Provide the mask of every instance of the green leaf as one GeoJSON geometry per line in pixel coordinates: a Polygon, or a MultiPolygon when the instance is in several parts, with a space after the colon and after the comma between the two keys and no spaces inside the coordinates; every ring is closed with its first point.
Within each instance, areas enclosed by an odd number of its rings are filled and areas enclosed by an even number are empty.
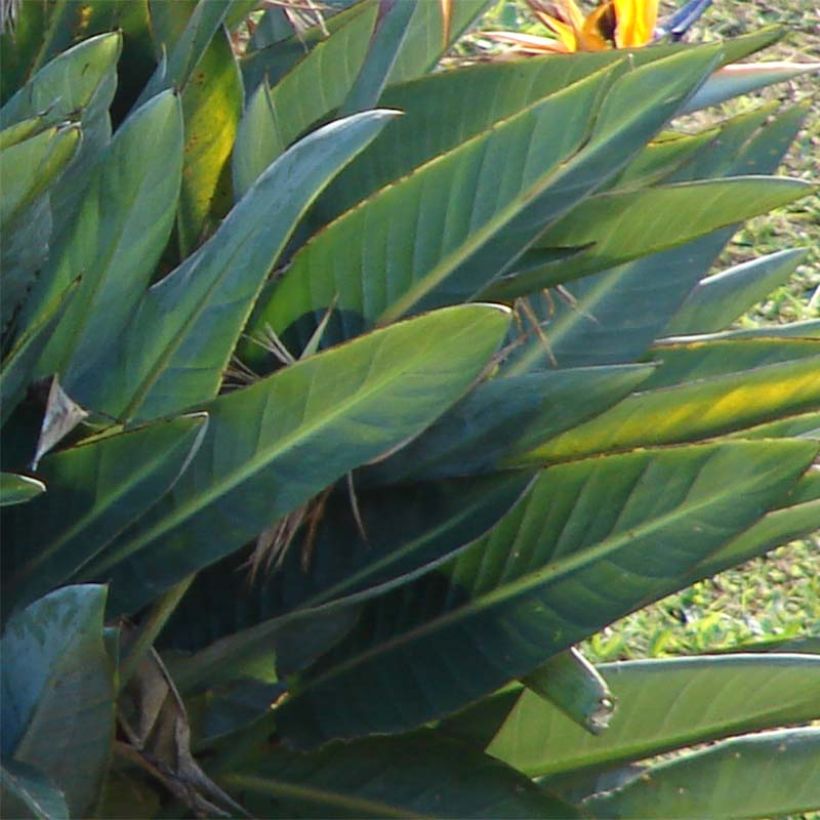
{"type": "Polygon", "coordinates": [[[333,174],[359,151],[363,150],[392,114],[376,110],[328,125],[300,142],[274,163],[225,219],[214,236],[183,264],[147,292],[118,343],[102,351],[71,382],[72,391],[88,406],[134,420],[147,420],[183,410],[216,394],[235,345],[262,284],[301,215],[333,174]],[[107,371],[106,380],[96,378],[99,367],[107,371]]]}
{"type": "MultiPolygon", "coordinates": [[[[279,334],[305,314],[313,313],[316,324],[335,298],[338,306],[330,327],[339,324],[342,338],[349,338],[377,323],[391,322],[401,315],[471,298],[498,271],[485,260],[488,242],[530,206],[558,172],[559,164],[578,151],[589,129],[592,111],[612,78],[603,73],[544,100],[385,189],[332,224],[297,254],[284,278],[253,321],[254,330],[269,324],[279,334]],[[380,286],[387,277],[390,288],[380,286]]],[[[303,346],[317,325],[305,322],[303,346]]]]}
{"type": "Polygon", "coordinates": [[[230,37],[224,29],[218,29],[181,93],[185,125],[185,151],[177,229],[181,258],[187,256],[198,246],[230,208],[232,197],[228,162],[232,151],[243,104],[243,88],[230,37]]]}
{"type": "Polygon", "coordinates": [[[0,204],[0,222],[5,230],[12,219],[34,201],[59,175],[74,156],[81,138],[80,129],[75,124],[63,127],[50,127],[30,138],[0,151],[0,174],[3,180],[3,195],[0,204]]]}
{"type": "Polygon", "coordinates": [[[184,90],[222,24],[224,18],[233,0],[199,0],[188,21],[183,32],[175,42],[167,58],[159,65],[140,95],[134,108],[140,106],[162,91],[173,89],[184,90]]]}
{"type": "MultiPolygon", "coordinates": [[[[376,106],[390,74],[401,54],[403,46],[413,27],[412,18],[422,13],[418,8],[420,0],[405,0],[401,2],[380,2],[378,8],[379,12],[364,60],[352,86],[341,107],[340,114],[348,115],[372,108],[376,106]]],[[[446,37],[441,50],[447,47],[446,37]]]]}
{"type": "Polygon", "coordinates": [[[518,452],[523,452],[600,413],[620,401],[652,373],[653,365],[630,365],[612,367],[571,369],[491,379],[479,385],[420,436],[387,460],[368,469],[364,480],[376,483],[395,483],[413,480],[469,475],[492,471],[505,459],[518,452]]]}
{"type": "MultiPolygon", "coordinates": [[[[532,481],[528,473],[510,473],[481,478],[356,491],[355,510],[347,489],[340,488],[325,501],[318,529],[295,540],[276,570],[250,584],[239,556],[200,573],[163,633],[163,647],[201,652],[201,658],[183,664],[187,679],[197,667],[201,679],[209,679],[203,670],[206,659],[213,658],[213,674],[235,674],[236,658],[247,659],[257,646],[260,652],[275,644],[279,675],[291,674],[285,667],[292,666],[283,637],[286,630],[295,635],[297,647],[306,642],[301,635],[314,628],[309,613],[292,623],[286,614],[298,610],[332,610],[360,602],[407,582],[451,558],[496,525],[532,481]],[[201,617],[202,607],[207,606],[212,615],[206,620],[201,617]],[[210,645],[220,640],[218,654],[210,645]]],[[[182,686],[178,666],[173,677],[182,686]]]]}
{"type": "Polygon", "coordinates": [[[355,342],[306,359],[248,387],[219,397],[203,406],[211,419],[202,446],[175,488],[137,525],[119,539],[103,562],[87,569],[90,574],[112,578],[112,603],[117,611],[133,611],[175,582],[229,554],[352,469],[415,436],[467,390],[486,365],[508,328],[509,314],[496,306],[472,305],[436,312],[371,334],[355,342]]]}
{"type": "Polygon", "coordinates": [[[36,116],[8,126],[0,130],[0,150],[4,150],[32,137],[40,133],[47,127],[43,116],[36,116]]]}
{"type": "Polygon", "coordinates": [[[20,310],[26,299],[39,271],[47,260],[53,223],[49,194],[44,194],[10,225],[0,233],[0,256],[2,260],[2,299],[0,303],[0,324],[4,336],[8,333],[11,337],[16,333],[15,320],[19,318],[20,310]]]}
{"type": "Polygon", "coordinates": [[[776,504],[815,456],[817,445],[807,442],[741,442],[633,453],[558,466],[545,471],[522,501],[491,532],[456,559],[418,581],[366,605],[359,628],[316,665],[275,712],[277,729],[296,746],[309,748],[335,738],[351,738],[374,732],[399,732],[443,716],[529,672],[554,655],[630,611],[679,589],[687,571],[776,504]],[[450,663],[453,651],[458,652],[458,665],[450,663]]]}
{"type": "Polygon", "coordinates": [[[0,371],[0,423],[4,424],[15,408],[23,398],[32,378],[35,366],[57,323],[70,303],[78,283],[74,282],[48,306],[43,310],[41,320],[29,324],[9,352],[3,359],[0,371]]]}
{"type": "MultiPolygon", "coordinates": [[[[511,263],[542,230],[618,170],[675,109],[711,62],[711,52],[692,52],[624,73],[609,87],[622,65],[599,73],[537,103],[390,186],[334,222],[301,250],[289,271],[257,318],[281,332],[309,311],[321,316],[336,297],[342,333],[348,337],[375,322],[386,322],[413,311],[473,298],[489,286],[506,264],[511,263]],[[391,289],[384,291],[368,285],[389,270],[391,289]]],[[[300,322],[300,334],[313,332],[306,322],[300,322]]]]}
{"type": "Polygon", "coordinates": [[[82,575],[84,566],[96,558],[125,527],[137,520],[173,485],[201,443],[207,419],[203,415],[177,418],[132,431],[98,438],[45,457],[38,466],[38,473],[50,490],[38,503],[10,516],[4,524],[6,538],[3,586],[4,607],[21,607],[76,575],[82,575]]]}
{"type": "Polygon", "coordinates": [[[739,534],[711,556],[696,567],[690,575],[691,582],[714,575],[728,568],[740,565],[790,541],[809,536],[820,530],[820,470],[815,469],[804,475],[779,507],[770,511],[750,528],[739,534]]]}
{"type": "Polygon", "coordinates": [[[607,729],[617,704],[605,681],[596,668],[574,647],[552,656],[545,664],[521,679],[526,688],[556,705],[572,720],[591,734],[598,735],[607,729]]]}
{"type": "Polygon", "coordinates": [[[642,390],[647,391],[689,383],[713,377],[820,356],[820,339],[786,338],[696,339],[663,342],[652,348],[652,356],[661,363],[641,386],[642,390]]]}
{"type": "Polygon", "coordinates": [[[820,439],[820,410],[791,416],[784,419],[755,426],[746,430],[734,433],[730,436],[747,439],[764,438],[805,437],[809,438],[820,439]]]}
{"type": "Polygon", "coordinates": [[[318,44],[284,77],[270,90],[266,82],[260,83],[250,100],[238,130],[233,157],[234,192],[237,200],[270,164],[301,134],[344,101],[363,63],[375,19],[376,7],[375,3],[365,3],[360,13],[345,19],[345,24],[337,29],[326,39],[318,44]]]}
{"type": "MultiPolygon", "coordinates": [[[[267,38],[266,18],[275,13],[276,9],[268,9],[249,44],[248,50],[240,62],[246,94],[250,97],[264,81],[271,87],[275,87],[287,73],[297,68],[300,61],[305,60],[312,51],[358,17],[371,15],[376,4],[375,0],[365,0],[353,4],[336,14],[325,18],[324,25],[315,25],[303,31],[281,39],[267,38]]],[[[346,71],[341,66],[337,66],[338,71],[346,71]]]]}
{"type": "Polygon", "coordinates": [[[46,491],[46,486],[42,481],[30,477],[6,472],[1,472],[0,477],[0,506],[10,506],[24,503],[29,501],[46,491]]]}
{"type": "MultiPolygon", "coordinates": [[[[25,221],[1,233],[4,277],[7,283],[12,276],[25,292],[46,258],[50,241],[62,234],[67,224],[73,220],[92,177],[92,169],[110,141],[111,126],[108,112],[117,84],[116,69],[122,46],[122,35],[112,33],[91,38],[61,54],[39,71],[0,111],[0,128],[40,115],[44,125],[59,125],[68,120],[79,121],[83,139],[72,160],[49,192],[48,201],[40,200],[35,207],[36,213],[24,215],[25,221]]],[[[4,324],[9,300],[4,293],[3,306],[4,324]]]]}
{"type": "Polygon", "coordinates": [[[120,128],[99,163],[70,230],[59,240],[24,309],[25,322],[39,321],[50,303],[80,273],[79,286],[44,352],[37,369],[39,376],[62,370],[66,386],[96,358],[99,351],[112,345],[145,289],[170,235],[181,177],[182,119],[178,98],[170,91],[151,100],[120,128]]]}
{"type": "Polygon", "coordinates": [[[701,281],[689,295],[665,329],[664,334],[670,336],[712,332],[722,330],[771,293],[775,288],[785,284],[808,253],[808,249],[791,249],[781,251],[737,265],[701,281]]]}
{"type": "MultiPolygon", "coordinates": [[[[731,235],[728,230],[696,240],[681,247],[658,253],[576,281],[554,296],[549,292],[528,297],[529,314],[537,319],[542,335],[546,335],[548,346],[533,331],[523,345],[514,350],[502,367],[504,374],[513,375],[554,367],[571,368],[632,362],[642,357],[691,289],[705,273],[731,235]]],[[[533,323],[527,316],[525,328],[533,323]]]]}
{"type": "MultiPolygon", "coordinates": [[[[560,299],[549,296],[529,297],[530,313],[537,316],[549,340],[551,357],[536,333],[531,340],[515,350],[504,369],[514,374],[548,366],[569,367],[634,361],[642,355],[678,309],[688,293],[707,272],[732,234],[731,227],[683,245],[573,282],[560,299]]],[[[804,112],[791,110],[764,125],[770,110],[763,108],[736,117],[722,127],[719,138],[670,177],[670,181],[685,182],[711,174],[719,176],[774,172],[800,126],[804,112]]]]}
{"type": "Polygon", "coordinates": [[[595,454],[641,447],[690,442],[734,431],[770,420],[816,408],[820,402],[819,356],[814,356],[723,374],[633,394],[608,411],[558,436],[513,461],[518,467],[586,457],[595,454]]]}
{"type": "MultiPolygon", "coordinates": [[[[371,194],[500,122],[514,116],[535,103],[618,63],[626,57],[637,67],[683,53],[684,48],[704,55],[704,49],[688,45],[645,48],[627,52],[613,50],[541,57],[511,62],[492,62],[436,73],[386,89],[381,99],[381,105],[405,112],[405,116],[389,125],[367,152],[356,159],[329,188],[317,205],[317,224],[325,224],[371,194]]],[[[623,103],[634,107],[634,102],[625,99],[623,103]]],[[[736,41],[721,45],[730,48],[736,41]]],[[[435,2],[420,4],[435,6],[435,2]]]]}
{"type": "Polygon", "coordinates": [[[62,794],[50,781],[34,768],[14,761],[4,761],[0,769],[0,791],[5,817],[23,817],[28,815],[45,820],[68,820],[69,814],[68,807],[62,794]]]}
{"type": "Polygon", "coordinates": [[[87,585],[63,588],[39,600],[9,620],[2,638],[2,682],[3,753],[16,761],[37,768],[63,792],[72,816],[87,816],[99,792],[110,752],[114,729],[114,702],[113,669],[103,642],[103,618],[106,592],[104,587],[87,585]]]}
{"type": "Polygon", "coordinates": [[[421,1],[416,3],[408,30],[388,80],[390,84],[405,82],[422,75],[433,69],[442,55],[487,8],[493,0],[441,0],[434,2],[421,1]]]}
{"type": "Polygon", "coordinates": [[[491,298],[509,299],[623,264],[634,259],[672,248],[784,205],[807,194],[812,186],[802,181],[776,178],[740,177],[663,186],[632,191],[615,191],[590,198],[553,225],[541,236],[529,256],[533,261],[528,264],[526,255],[521,263],[526,267],[490,288],[491,298]],[[541,253],[557,248],[581,248],[590,247],[568,260],[539,266],[536,261],[541,253]]]}
{"type": "Polygon", "coordinates": [[[820,728],[804,728],[779,731],[733,739],[650,768],[621,789],[586,800],[584,807],[594,817],[620,818],[652,815],[670,818],[688,818],[699,816],[719,818],[791,816],[815,810],[820,803],[820,728]]]}
{"type": "Polygon", "coordinates": [[[738,734],[814,719],[820,714],[820,658],[802,655],[744,654],[622,662],[598,666],[619,705],[606,732],[596,737],[589,734],[550,703],[525,689],[487,748],[488,753],[531,776],[557,777],[587,770],[602,770],[662,754],[680,748],[738,734]]]}
{"type": "MultiPolygon", "coordinates": [[[[170,653],[169,666],[175,685],[184,695],[204,692],[205,708],[203,719],[211,723],[211,728],[202,731],[213,731],[217,734],[230,733],[269,714],[271,704],[286,688],[279,681],[278,663],[288,673],[298,671],[311,664],[348,634],[358,620],[359,610],[355,605],[330,605],[325,612],[295,611],[283,617],[259,621],[213,642],[191,655],[170,653]],[[279,688],[260,710],[254,692],[259,693],[258,687],[275,685],[279,688]],[[229,704],[215,702],[244,692],[247,696],[242,711],[227,708],[229,704]]],[[[184,615],[170,624],[172,630],[180,628],[176,636],[177,640],[196,622],[184,615]]],[[[238,607],[239,618],[247,618],[247,612],[238,607]]],[[[209,574],[212,583],[218,563],[209,574]]],[[[198,637],[194,629],[194,641],[198,637]]]]}
{"type": "Polygon", "coordinates": [[[616,190],[655,184],[663,181],[671,174],[686,166],[703,153],[703,149],[714,144],[720,134],[719,127],[694,134],[685,134],[674,131],[662,132],[655,141],[648,144],[624,169],[611,184],[611,189],[616,190]]]}
{"type": "Polygon", "coordinates": [[[773,174],[778,170],[781,160],[798,134],[805,120],[808,110],[806,104],[797,104],[779,113],[776,104],[767,104],[753,109],[736,116],[724,123],[716,140],[670,176],[667,181],[671,183],[704,180],[717,176],[723,177],[773,174]]]}
{"type": "Polygon", "coordinates": [[[121,49],[121,36],[115,32],[91,38],[62,53],[35,74],[0,110],[0,124],[2,128],[42,114],[45,124],[55,125],[67,119],[77,111],[87,108],[101,87],[111,81],[121,49]]]}
{"type": "Polygon", "coordinates": [[[808,72],[816,72],[820,70],[820,63],[761,62],[746,64],[725,66],[714,73],[693,96],[691,100],[685,105],[681,113],[687,114],[766,87],[773,84],[788,81],[808,72]]]}
{"type": "Polygon", "coordinates": [[[711,335],[704,338],[728,340],[760,338],[791,338],[820,339],[820,320],[806,320],[780,325],[759,326],[748,329],[730,331],[711,335]]]}
{"type": "Polygon", "coordinates": [[[394,817],[535,818],[576,817],[572,807],[558,801],[514,770],[470,747],[431,732],[403,738],[376,738],[344,746],[337,746],[309,755],[293,755],[274,748],[219,778],[225,787],[244,796],[245,807],[255,816],[274,817],[330,817],[383,818],[394,817]]]}
{"type": "Polygon", "coordinates": [[[67,219],[73,216],[73,207],[85,191],[88,171],[96,162],[97,154],[110,140],[110,125],[108,112],[117,84],[116,66],[122,50],[122,35],[118,33],[106,33],[86,40],[58,55],[34,75],[0,110],[0,125],[4,127],[32,117],[40,117],[44,125],[55,126],[79,119],[83,137],[82,145],[62,178],[55,194],[60,218],[64,207],[68,209],[67,219]]]}

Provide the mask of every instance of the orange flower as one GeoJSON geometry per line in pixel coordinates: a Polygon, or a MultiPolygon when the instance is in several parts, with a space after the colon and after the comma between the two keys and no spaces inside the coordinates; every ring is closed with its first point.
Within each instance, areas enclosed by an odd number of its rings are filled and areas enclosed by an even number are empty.
{"type": "Polygon", "coordinates": [[[514,43],[523,51],[534,52],[550,51],[564,53],[580,51],[598,51],[610,48],[625,48],[645,45],[653,39],[658,13],[658,0],[600,0],[597,7],[585,16],[575,0],[557,0],[550,2],[543,0],[527,0],[534,14],[551,31],[552,37],[544,38],[505,32],[490,33],[494,38],[514,43]]]}

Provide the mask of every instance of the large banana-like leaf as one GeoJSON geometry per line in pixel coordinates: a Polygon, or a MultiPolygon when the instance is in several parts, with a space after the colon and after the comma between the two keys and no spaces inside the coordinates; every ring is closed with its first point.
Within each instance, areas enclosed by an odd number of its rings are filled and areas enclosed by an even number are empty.
{"type": "Polygon", "coordinates": [[[129,532],[124,533],[107,552],[103,560],[86,569],[87,577],[111,577],[113,606],[118,612],[135,610],[174,583],[234,551],[347,472],[416,435],[462,395],[488,363],[508,328],[509,314],[496,306],[472,305],[437,312],[373,333],[355,342],[306,359],[248,387],[220,397],[201,407],[210,415],[208,429],[197,456],[169,494],[129,532]]]}
{"type": "Polygon", "coordinates": [[[594,112],[613,77],[604,72],[541,101],[394,184],[339,219],[303,248],[255,321],[255,327],[268,322],[279,333],[311,310],[321,315],[336,298],[342,337],[348,338],[380,321],[390,321],[403,313],[470,298],[498,272],[481,263],[467,282],[453,283],[459,269],[531,204],[533,197],[541,193],[564,162],[578,151],[588,134],[594,112]]]}
{"type": "Polygon", "coordinates": [[[548,658],[637,607],[678,589],[685,573],[778,502],[814,458],[818,446],[808,441],[748,442],[647,451],[568,464],[546,470],[526,496],[493,531],[450,564],[366,606],[360,626],[310,672],[275,712],[277,727],[293,744],[309,748],[335,738],[350,738],[374,732],[398,732],[452,712],[539,666],[548,658]]]}
{"type": "Polygon", "coordinates": [[[92,177],[91,171],[110,140],[110,124],[108,112],[116,85],[116,65],[121,49],[121,37],[114,33],[92,38],[65,52],[46,65],[0,109],[0,125],[3,129],[36,118],[41,128],[79,120],[83,141],[57,181],[8,229],[0,232],[0,249],[3,259],[3,296],[0,313],[4,327],[18,307],[47,258],[50,244],[74,217],[92,177]]]}
{"type": "Polygon", "coordinates": [[[720,273],[702,280],[689,295],[664,330],[664,335],[670,336],[712,332],[722,330],[769,294],[777,287],[786,283],[796,268],[806,259],[808,249],[790,249],[781,251],[737,265],[720,273]]]}
{"type": "MultiPolygon", "coordinates": [[[[699,280],[704,277],[733,232],[731,227],[677,247],[578,280],[571,284],[563,298],[539,296],[529,298],[530,313],[540,317],[550,344],[548,353],[536,333],[528,343],[514,350],[505,368],[511,374],[548,366],[570,367],[634,361],[642,356],[699,280]]],[[[670,176],[669,181],[684,182],[702,178],[703,173],[725,176],[767,173],[774,172],[800,127],[803,111],[789,110],[764,125],[770,110],[763,108],[736,117],[721,128],[720,138],[670,176]]]]}
{"type": "Polygon", "coordinates": [[[489,292],[492,298],[509,299],[623,264],[634,259],[684,244],[712,232],[767,212],[806,195],[812,189],[809,184],[800,180],[741,177],[655,187],[631,191],[615,191],[590,198],[553,225],[540,237],[514,274],[493,286],[489,292]],[[588,249],[558,263],[538,264],[539,255],[554,248],[588,249]]]}
{"type": "Polygon", "coordinates": [[[117,84],[116,66],[122,50],[122,34],[106,33],[89,39],[62,53],[46,65],[0,109],[0,126],[41,115],[45,123],[54,124],[79,119],[83,137],[81,147],[50,194],[53,210],[53,236],[58,237],[73,219],[92,177],[92,170],[110,140],[111,130],[109,110],[117,84]]]}
{"type": "MultiPolygon", "coordinates": [[[[600,453],[629,450],[638,447],[690,442],[734,431],[773,419],[816,409],[820,404],[820,356],[813,355],[784,362],[710,376],[633,394],[610,410],[509,461],[508,465],[525,466],[581,458],[600,453]]],[[[732,364],[714,360],[716,366],[732,364]]]]}
{"type": "Polygon", "coordinates": [[[727,121],[721,129],[719,138],[711,145],[706,147],[688,163],[682,166],[665,180],[672,183],[709,179],[715,176],[762,175],[775,173],[783,157],[804,123],[808,110],[806,104],[797,104],[778,113],[775,105],[767,104],[743,113],[727,121]]]}
{"type": "Polygon", "coordinates": [[[201,442],[206,416],[180,417],[133,431],[102,437],[45,457],[38,466],[38,474],[47,484],[49,492],[37,503],[15,512],[5,520],[3,609],[24,606],[82,571],[123,529],[136,520],[173,485],[201,442]],[[85,495],[78,496],[77,487],[87,488],[85,495]]]}
{"type": "Polygon", "coordinates": [[[81,138],[80,128],[74,124],[64,127],[52,126],[27,139],[0,150],[0,172],[3,182],[3,195],[0,204],[0,228],[7,230],[12,219],[30,205],[59,175],[74,156],[81,138]]]}
{"type": "Polygon", "coordinates": [[[113,344],[144,291],[170,235],[179,191],[182,162],[183,125],[178,97],[167,91],[136,112],[118,131],[100,162],[71,228],[53,250],[23,311],[27,322],[38,321],[53,299],[80,273],[79,287],[46,347],[37,369],[41,376],[61,370],[66,385],[104,348],[113,344]]]}
{"type": "Polygon", "coordinates": [[[105,350],[68,383],[80,402],[113,415],[146,420],[181,410],[215,395],[237,340],[263,282],[302,213],[333,174],[371,141],[392,114],[375,110],[324,127],[298,143],[271,166],[222,223],[215,235],[182,265],[146,293],[119,342],[105,350]],[[98,367],[106,369],[106,380],[97,378],[98,367]]]}
{"type": "Polygon", "coordinates": [[[357,493],[355,504],[344,490],[333,495],[324,506],[318,532],[297,540],[270,579],[250,584],[236,559],[201,572],[162,633],[162,647],[197,652],[173,666],[173,676],[181,689],[246,677],[265,661],[283,677],[302,668],[306,652],[317,657],[344,636],[356,622],[356,605],[408,582],[458,553],[497,523],[532,480],[529,474],[517,473],[483,478],[371,490],[357,493]],[[202,618],[203,606],[210,613],[207,619],[202,618]]]}
{"type": "Polygon", "coordinates": [[[583,806],[594,818],[627,818],[650,815],[671,818],[711,817],[719,818],[795,816],[814,811],[820,804],[820,728],[804,728],[771,732],[738,738],[650,767],[622,788],[587,800],[583,806]]]}
{"type": "Polygon", "coordinates": [[[514,350],[502,366],[505,375],[516,375],[552,367],[571,368],[629,363],[642,357],[691,289],[704,275],[732,234],[730,228],[680,246],[575,281],[558,293],[546,292],[527,297],[527,310],[523,320],[525,328],[534,321],[538,322],[540,333],[530,330],[525,342],[514,350]]]}
{"type": "MultiPolygon", "coordinates": [[[[633,66],[642,66],[699,47],[673,45],[624,51],[605,51],[541,57],[512,62],[494,62],[434,74],[388,88],[381,99],[381,105],[404,111],[406,116],[390,125],[367,153],[359,157],[330,187],[317,206],[320,211],[319,223],[324,224],[377,190],[485,130],[494,123],[511,117],[530,105],[628,57],[633,66]]],[[[720,44],[733,53],[723,52],[721,60],[736,59],[761,46],[758,34],[720,44]]],[[[764,42],[772,40],[770,32],[764,42]]]]}
{"type": "Polygon", "coordinates": [[[99,792],[107,764],[114,730],[114,671],[103,640],[103,621],[106,591],[102,586],[87,585],[63,588],[39,600],[9,621],[2,637],[2,683],[3,756],[38,769],[61,790],[73,816],[88,816],[99,792]]]}
{"type": "Polygon", "coordinates": [[[309,54],[271,89],[265,82],[260,83],[250,100],[238,130],[233,156],[234,196],[239,199],[270,163],[274,161],[300,134],[343,102],[349,91],[364,60],[376,13],[376,4],[367,2],[364,9],[312,49],[309,54]]]}
{"type": "Polygon", "coordinates": [[[230,37],[224,29],[218,29],[181,94],[185,125],[185,144],[182,186],[177,223],[177,232],[181,258],[187,256],[198,246],[230,208],[232,201],[228,161],[232,151],[243,104],[243,88],[230,37]]]}
{"type": "Polygon", "coordinates": [[[111,82],[121,47],[121,36],[114,32],[89,39],[62,53],[35,74],[0,110],[0,124],[3,128],[31,117],[44,115],[46,123],[55,124],[88,107],[101,86],[111,82]]]}
{"type": "Polygon", "coordinates": [[[296,540],[274,573],[249,585],[246,572],[236,571],[239,560],[231,566],[215,565],[199,575],[163,633],[162,646],[197,651],[214,641],[295,609],[312,609],[325,604],[366,600],[435,567],[490,530],[506,514],[532,480],[529,473],[509,473],[473,479],[420,483],[407,486],[358,490],[352,499],[347,488],[340,488],[325,501],[317,530],[296,540]],[[200,617],[205,603],[213,612],[206,621],[200,617]]]}
{"type": "MultiPolygon", "coordinates": [[[[531,776],[558,776],[591,770],[604,770],[680,748],[747,732],[816,719],[820,713],[820,658],[800,655],[741,654],[716,657],[630,661],[598,666],[618,703],[607,731],[594,737],[549,702],[524,689],[487,747],[487,752],[531,776]]],[[[477,723],[483,722],[478,712],[490,713],[486,705],[474,708],[477,723]]]]}
{"type": "Polygon", "coordinates": [[[266,750],[245,762],[240,762],[220,776],[219,783],[244,797],[244,804],[253,816],[392,818],[417,817],[443,817],[486,818],[511,817],[544,820],[578,816],[572,807],[554,798],[516,771],[470,747],[429,731],[407,738],[376,738],[345,746],[338,746],[309,755],[295,755],[279,750],[266,750]]]}
{"type": "Polygon", "coordinates": [[[505,459],[530,448],[604,411],[618,402],[650,376],[655,365],[646,364],[596,368],[584,368],[550,371],[491,379],[477,387],[419,437],[385,461],[366,470],[364,480],[375,483],[399,483],[403,481],[468,475],[492,471],[505,459]]]}
{"type": "MultiPolygon", "coordinates": [[[[560,216],[613,173],[663,124],[712,63],[712,52],[679,55],[624,74],[609,88],[621,66],[593,75],[537,103],[428,164],[341,217],[301,250],[282,282],[256,316],[255,325],[267,323],[280,332],[311,311],[321,316],[335,299],[338,309],[336,331],[348,337],[377,322],[386,322],[413,311],[472,298],[498,275],[503,266],[517,257],[543,227],[560,216]],[[387,278],[388,287],[375,286],[387,278]]],[[[311,322],[302,321],[298,332],[312,334],[311,322]]]]}

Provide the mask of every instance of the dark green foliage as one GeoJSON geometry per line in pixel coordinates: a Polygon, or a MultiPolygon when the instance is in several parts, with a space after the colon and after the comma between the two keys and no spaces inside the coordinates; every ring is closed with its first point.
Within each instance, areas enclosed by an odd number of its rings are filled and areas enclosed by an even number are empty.
{"type": "Polygon", "coordinates": [[[711,277],[709,269],[738,223],[807,194],[807,183],[771,177],[801,122],[802,110],[755,109],[696,135],[676,132],[675,116],[747,89],[714,71],[769,44],[771,31],[723,43],[553,57],[428,73],[488,3],[478,0],[335,3],[327,19],[296,33],[280,6],[258,15],[247,0],[76,2],[24,3],[16,32],[4,34],[0,143],[2,246],[3,801],[6,814],[40,816],[549,817],[766,813],[807,809],[816,732],[796,728],[751,738],[742,734],[820,718],[815,658],[785,651],[590,667],[574,646],[624,615],[820,525],[817,473],[820,339],[811,323],[764,335],[726,331],[729,323],[793,271],[800,251],[769,256],[711,277]],[[662,766],[644,761],[670,750],[681,757],[662,766]]]}

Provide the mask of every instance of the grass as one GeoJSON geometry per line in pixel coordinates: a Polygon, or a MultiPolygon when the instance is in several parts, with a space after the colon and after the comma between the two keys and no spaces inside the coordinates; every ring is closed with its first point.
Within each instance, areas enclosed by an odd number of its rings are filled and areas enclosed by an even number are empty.
{"type": "MultiPolygon", "coordinates": [[[[592,661],[603,661],[640,657],[655,657],[723,650],[752,642],[808,636],[820,637],[820,533],[777,549],[766,556],[699,583],[616,622],[589,640],[583,648],[592,661]]],[[[740,327],[756,327],[820,317],[820,197],[810,197],[749,222],[740,229],[717,263],[716,271],[758,256],[793,247],[809,247],[809,253],[789,284],[777,290],[740,320],[740,327]]],[[[789,0],[777,3],[760,0],[716,0],[690,38],[699,41],[727,38],[779,23],[788,29],[783,41],[754,59],[802,61],[820,61],[820,39],[816,36],[817,10],[815,0],[789,0]]],[[[815,73],[727,103],[703,116],[707,121],[724,119],[773,99],[789,105],[808,99],[809,107],[804,126],[781,167],[781,174],[816,182],[820,147],[820,100],[815,73]]],[[[523,2],[501,0],[490,10],[483,29],[516,29],[544,35],[544,31],[527,16],[523,2]]],[[[460,55],[482,60],[499,47],[479,34],[468,41],[460,55]]],[[[662,2],[662,11],[669,11],[679,4],[662,2]]]]}

